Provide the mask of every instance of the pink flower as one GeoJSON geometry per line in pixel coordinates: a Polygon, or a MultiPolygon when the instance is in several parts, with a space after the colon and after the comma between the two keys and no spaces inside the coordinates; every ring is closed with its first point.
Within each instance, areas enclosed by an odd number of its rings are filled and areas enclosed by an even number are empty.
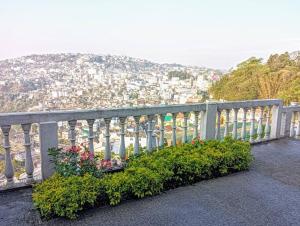
{"type": "Polygon", "coordinates": [[[85,160],[89,159],[89,153],[88,152],[85,152],[81,153],[81,157],[80,155],[81,160],[85,161],[85,160]]]}
{"type": "Polygon", "coordinates": [[[101,160],[101,166],[105,168],[111,168],[112,166],[111,161],[109,160],[101,160]]]}
{"type": "Polygon", "coordinates": [[[94,159],[94,154],[91,152],[89,152],[89,159],[94,159]]]}
{"type": "Polygon", "coordinates": [[[81,149],[79,146],[72,146],[66,151],[73,153],[79,153],[81,149]]]}

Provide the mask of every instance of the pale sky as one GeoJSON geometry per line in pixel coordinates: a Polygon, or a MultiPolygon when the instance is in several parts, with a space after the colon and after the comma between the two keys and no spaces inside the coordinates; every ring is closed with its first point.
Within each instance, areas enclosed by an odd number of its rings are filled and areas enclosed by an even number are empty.
{"type": "Polygon", "coordinates": [[[227,69],[252,56],[265,57],[272,53],[300,50],[300,1],[294,0],[138,0],[0,0],[0,59],[4,59],[33,54],[54,53],[84,53],[125,55],[139,58],[143,58],[160,63],[177,63],[189,65],[205,66],[214,68],[227,69]]]}

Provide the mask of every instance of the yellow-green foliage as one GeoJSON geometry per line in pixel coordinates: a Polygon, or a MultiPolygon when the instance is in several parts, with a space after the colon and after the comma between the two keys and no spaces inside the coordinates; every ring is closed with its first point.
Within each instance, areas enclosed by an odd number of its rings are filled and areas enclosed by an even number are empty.
{"type": "Polygon", "coordinates": [[[140,198],[157,194],[164,190],[197,182],[202,180],[225,175],[230,173],[248,169],[253,157],[250,152],[250,144],[246,142],[234,140],[228,137],[223,141],[194,141],[193,144],[185,144],[174,147],[169,147],[150,153],[144,153],[137,157],[131,159],[123,172],[119,172],[110,174],[106,174],[101,178],[97,178],[89,175],[64,177],[56,175],[36,186],[33,193],[33,200],[35,205],[40,211],[43,216],[50,217],[54,215],[74,218],[78,212],[86,206],[95,204],[96,200],[100,203],[108,203],[111,205],[117,205],[123,200],[129,198],[140,198]]]}
{"type": "Polygon", "coordinates": [[[277,54],[271,55],[266,63],[262,63],[262,59],[258,59],[253,57],[239,64],[236,69],[233,70],[224,76],[210,88],[209,93],[216,99],[222,99],[235,101],[238,100],[265,99],[269,99],[280,98],[284,100],[285,104],[288,104],[293,101],[300,101],[300,94],[299,90],[300,86],[300,57],[292,60],[287,52],[283,54],[277,54]]]}
{"type": "Polygon", "coordinates": [[[99,194],[100,182],[97,178],[87,174],[83,176],[77,176],[63,177],[57,174],[55,174],[50,178],[39,184],[35,186],[33,194],[33,201],[35,205],[39,210],[42,216],[49,217],[55,215],[70,218],[72,219],[76,217],[76,213],[81,210],[82,210],[84,206],[90,205],[92,206],[95,202],[99,194]]]}

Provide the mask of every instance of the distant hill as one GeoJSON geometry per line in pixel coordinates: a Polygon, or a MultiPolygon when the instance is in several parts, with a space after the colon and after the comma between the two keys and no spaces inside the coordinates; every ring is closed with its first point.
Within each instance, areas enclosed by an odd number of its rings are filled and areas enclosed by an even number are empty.
{"type": "Polygon", "coordinates": [[[100,106],[104,107],[121,106],[133,104],[133,96],[136,103],[155,104],[162,102],[173,103],[179,103],[179,94],[183,96],[187,93],[187,98],[193,98],[197,96],[195,93],[201,93],[206,92],[209,85],[214,81],[218,80],[223,74],[220,70],[194,66],[187,66],[179,64],[161,64],[142,59],[125,56],[85,54],[66,54],[52,54],[32,55],[0,61],[0,95],[1,93],[0,103],[2,107],[0,111],[22,111],[32,110],[82,107],[95,107],[100,106]],[[180,74],[185,76],[179,77],[182,81],[177,83],[176,80],[180,74]],[[168,76],[170,73],[177,76],[168,76]],[[185,90],[189,86],[189,92],[185,90]]]}
{"type": "MultiPolygon", "coordinates": [[[[20,71],[29,75],[30,77],[38,69],[48,70],[50,68],[52,73],[56,68],[67,73],[70,68],[80,65],[80,69],[88,69],[92,66],[103,73],[134,73],[155,72],[166,73],[170,71],[192,69],[196,69],[200,71],[213,70],[208,68],[193,66],[186,66],[179,64],[162,64],[156,63],[143,59],[134,58],[126,56],[103,55],[85,54],[45,54],[41,55],[32,55],[0,61],[0,76],[7,76],[7,74],[14,74],[20,71]],[[12,68],[19,67],[19,70],[11,70],[12,68]]],[[[214,70],[219,74],[222,72],[218,70],[214,70]]]]}

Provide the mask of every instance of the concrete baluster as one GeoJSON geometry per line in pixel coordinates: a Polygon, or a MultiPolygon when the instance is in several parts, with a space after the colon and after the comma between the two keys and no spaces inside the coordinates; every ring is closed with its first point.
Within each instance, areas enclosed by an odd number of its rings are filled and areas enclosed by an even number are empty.
{"type": "Polygon", "coordinates": [[[198,136],[198,127],[199,113],[200,112],[196,111],[194,113],[195,121],[194,128],[193,139],[197,138],[198,136]]]}
{"type": "Polygon", "coordinates": [[[156,125],[157,119],[156,121],[157,117],[155,114],[151,123],[152,129],[152,140],[151,138],[152,144],[152,149],[158,148],[157,147],[157,140],[158,140],[155,127],[156,125]]]}
{"type": "Polygon", "coordinates": [[[294,137],[295,135],[295,116],[296,116],[295,112],[292,112],[292,115],[290,127],[290,137],[294,137]]]}
{"type": "Polygon", "coordinates": [[[250,111],[250,124],[251,122],[250,129],[250,142],[253,142],[254,141],[255,131],[255,111],[256,111],[255,107],[252,107],[250,111]]]}
{"type": "Polygon", "coordinates": [[[165,114],[160,114],[160,123],[161,121],[160,130],[160,140],[159,147],[162,147],[160,148],[164,147],[164,138],[165,140],[164,135],[164,126],[165,114]]]}
{"type": "Polygon", "coordinates": [[[147,151],[151,151],[153,147],[152,146],[152,131],[153,133],[152,127],[152,123],[154,116],[155,115],[149,115],[147,116],[148,120],[148,124],[147,137],[147,151]]]}
{"type": "Polygon", "coordinates": [[[106,141],[105,145],[104,160],[111,160],[111,154],[110,137],[110,126],[111,118],[104,118],[105,126],[105,139],[106,141]]]}
{"type": "Polygon", "coordinates": [[[231,110],[230,109],[226,109],[225,112],[226,113],[225,122],[224,137],[228,136],[229,134],[229,122],[230,112],[231,110]]]}
{"type": "Polygon", "coordinates": [[[246,140],[247,126],[247,113],[248,109],[247,108],[243,108],[243,116],[242,123],[241,138],[242,140],[246,140]]]}
{"type": "Polygon", "coordinates": [[[239,109],[233,109],[233,114],[234,112],[233,119],[233,124],[232,137],[233,139],[237,139],[238,120],[237,119],[239,109]]]}
{"type": "Polygon", "coordinates": [[[299,139],[300,137],[300,112],[298,112],[298,120],[296,132],[296,138],[299,139]]]}
{"type": "Polygon", "coordinates": [[[5,125],[1,127],[4,137],[4,143],[3,147],[5,151],[5,167],[4,174],[6,178],[7,184],[7,186],[11,186],[13,183],[14,171],[12,163],[11,155],[9,138],[9,134],[11,127],[10,125],[5,125]]]}
{"type": "Polygon", "coordinates": [[[172,113],[172,145],[175,146],[176,146],[176,121],[177,113],[172,113]]]}
{"type": "Polygon", "coordinates": [[[272,106],[268,106],[266,117],[265,133],[265,137],[263,138],[266,140],[270,139],[270,115],[272,106]]]}
{"type": "Polygon", "coordinates": [[[219,110],[217,110],[217,128],[215,138],[216,140],[220,140],[221,138],[221,130],[220,132],[221,124],[221,111],[219,110]]]}
{"type": "Polygon", "coordinates": [[[75,129],[76,123],[78,121],[74,120],[72,120],[68,121],[68,122],[70,130],[70,141],[72,146],[75,146],[76,144],[76,133],[75,129]]]}
{"type": "Polygon", "coordinates": [[[187,131],[188,127],[188,118],[189,114],[188,112],[184,112],[184,123],[183,127],[184,131],[183,138],[182,142],[185,143],[187,143],[188,139],[187,131]]]}
{"type": "Polygon", "coordinates": [[[88,140],[89,138],[89,151],[92,153],[94,153],[94,145],[93,140],[94,142],[94,136],[93,127],[95,120],[93,119],[88,119],[87,121],[89,129],[89,135],[88,140]]]}
{"type": "Polygon", "coordinates": [[[136,124],[135,129],[135,138],[134,149],[134,153],[135,155],[139,154],[139,126],[140,116],[134,116],[135,124],[136,124]]]}
{"type": "Polygon", "coordinates": [[[259,119],[258,123],[257,134],[257,140],[258,142],[262,140],[263,128],[262,129],[263,121],[263,117],[264,107],[261,106],[260,109],[259,119]]]}
{"type": "Polygon", "coordinates": [[[24,136],[24,144],[26,156],[25,161],[25,169],[27,177],[26,179],[26,183],[31,184],[33,181],[33,172],[34,170],[32,157],[31,150],[31,144],[30,135],[31,125],[30,123],[28,124],[23,124],[21,125],[23,130],[24,136]]]}
{"type": "Polygon", "coordinates": [[[126,117],[121,117],[119,118],[120,122],[120,141],[119,154],[121,159],[124,160],[126,159],[125,141],[125,125],[126,117]]]}

